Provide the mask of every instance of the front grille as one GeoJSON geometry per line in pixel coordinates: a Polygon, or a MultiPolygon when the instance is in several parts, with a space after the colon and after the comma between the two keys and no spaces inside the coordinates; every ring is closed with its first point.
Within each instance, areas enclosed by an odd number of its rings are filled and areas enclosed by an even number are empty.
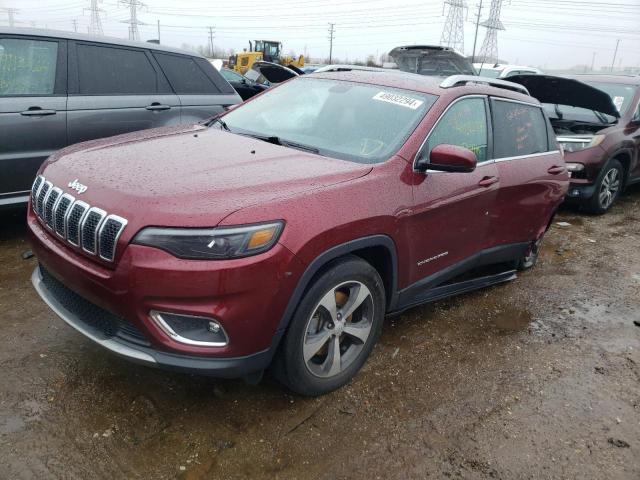
{"type": "Polygon", "coordinates": [[[114,261],[117,246],[117,242],[127,224],[127,219],[114,215],[76,199],[72,195],[67,194],[40,175],[34,181],[31,192],[33,209],[43,224],[74,246],[81,248],[85,252],[92,255],[97,255],[105,261],[114,261]]]}
{"type": "Polygon", "coordinates": [[[41,264],[40,271],[43,283],[55,299],[89,329],[93,332],[107,338],[117,338],[143,346],[151,346],[145,336],[135,325],[123,318],[99,307],[71,290],[47,271],[41,264]]]}

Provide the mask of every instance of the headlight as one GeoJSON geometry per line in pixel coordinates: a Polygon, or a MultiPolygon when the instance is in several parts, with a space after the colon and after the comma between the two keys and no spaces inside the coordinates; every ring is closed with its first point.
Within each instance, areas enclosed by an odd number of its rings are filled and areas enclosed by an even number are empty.
{"type": "Polygon", "coordinates": [[[154,247],[164,250],[179,258],[188,259],[205,259],[213,260],[245,257],[258,254],[269,250],[277,241],[284,225],[281,220],[267,223],[235,227],[226,227],[207,229],[173,228],[162,228],[152,227],[146,228],[137,234],[132,243],[154,247]]]}
{"type": "Polygon", "coordinates": [[[584,164],[578,163],[566,163],[566,167],[569,172],[579,172],[584,170],[584,164]]]}
{"type": "Polygon", "coordinates": [[[586,136],[574,136],[558,137],[558,142],[562,145],[564,152],[572,152],[581,150],[599,145],[605,139],[605,135],[588,135],[586,136]]]}

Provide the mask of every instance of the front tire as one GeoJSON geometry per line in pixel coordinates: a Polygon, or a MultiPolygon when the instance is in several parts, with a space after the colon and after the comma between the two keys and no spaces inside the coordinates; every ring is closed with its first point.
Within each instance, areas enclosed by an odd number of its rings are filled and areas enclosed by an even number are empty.
{"type": "Polygon", "coordinates": [[[624,170],[620,162],[616,159],[612,159],[606,164],[597,181],[594,195],[586,202],[586,209],[591,213],[599,215],[608,211],[617,199],[623,188],[624,170]]]}
{"type": "Polygon", "coordinates": [[[279,370],[277,376],[290,390],[306,396],[315,396],[324,394],[339,388],[349,382],[366,362],[380,334],[385,312],[385,293],[382,281],[377,271],[368,263],[354,255],[330,263],[327,267],[312,283],[300,301],[282,344],[277,363],[279,370]]]}

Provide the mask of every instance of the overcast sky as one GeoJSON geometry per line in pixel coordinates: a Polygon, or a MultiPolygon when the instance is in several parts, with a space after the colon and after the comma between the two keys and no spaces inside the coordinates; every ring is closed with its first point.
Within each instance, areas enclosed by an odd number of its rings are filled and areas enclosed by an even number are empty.
{"type": "MultiPolygon", "coordinates": [[[[443,0],[413,0],[401,3],[389,0],[282,0],[275,2],[200,0],[144,0],[146,6],[139,9],[138,19],[146,24],[139,27],[142,40],[157,38],[156,21],[160,21],[162,43],[179,47],[183,44],[208,45],[208,26],[215,26],[214,45],[239,50],[248,46],[248,40],[265,38],[282,41],[285,52],[307,53],[310,57],[327,57],[329,48],[328,22],[335,23],[334,56],[345,60],[365,59],[368,54],[379,55],[398,45],[417,43],[439,44],[444,22],[443,0]]],[[[640,0],[504,0],[501,17],[506,30],[498,33],[499,56],[511,63],[526,64],[550,68],[564,68],[579,64],[591,64],[594,51],[596,69],[611,65],[617,40],[621,40],[615,65],[640,67],[640,0]]],[[[90,6],[90,0],[0,0],[0,24],[7,25],[7,17],[1,8],[17,8],[16,26],[31,26],[73,30],[73,20],[77,21],[78,30],[86,33],[90,18],[90,13],[83,8],[90,6]]],[[[129,8],[116,0],[99,0],[104,34],[127,38],[129,8]]],[[[472,53],[478,1],[468,1],[468,15],[465,24],[465,54],[472,53]]],[[[488,18],[490,0],[483,0],[481,20],[488,18]]],[[[485,28],[479,27],[478,50],[485,35],[485,28]]]]}

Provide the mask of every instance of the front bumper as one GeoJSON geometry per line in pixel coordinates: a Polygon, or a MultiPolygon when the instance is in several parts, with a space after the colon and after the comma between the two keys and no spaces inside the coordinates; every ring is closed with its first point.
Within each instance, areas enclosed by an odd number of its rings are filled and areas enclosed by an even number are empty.
{"type": "Polygon", "coordinates": [[[240,378],[266,369],[270,362],[272,355],[268,349],[264,351],[242,357],[210,358],[199,356],[182,355],[156,350],[142,337],[136,334],[136,329],[123,320],[82,298],[62,285],[44,270],[37,266],[31,277],[33,286],[42,299],[59,317],[76,330],[99,345],[115,354],[137,363],[179,371],[203,374],[223,378],[240,378]],[[91,313],[91,319],[87,318],[87,313],[91,313]]]}
{"type": "Polygon", "coordinates": [[[578,201],[586,199],[591,198],[595,193],[596,188],[594,184],[588,183],[583,183],[571,182],[566,195],[566,199],[570,201],[574,200],[578,201]]]}

